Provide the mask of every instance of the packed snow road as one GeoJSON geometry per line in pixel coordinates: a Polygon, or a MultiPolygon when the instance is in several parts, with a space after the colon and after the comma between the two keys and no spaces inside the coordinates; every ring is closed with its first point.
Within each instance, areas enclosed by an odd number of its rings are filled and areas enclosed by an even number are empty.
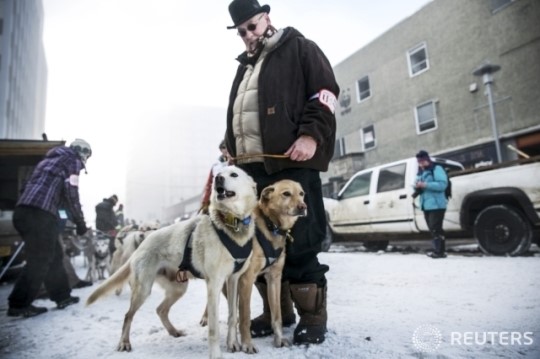
{"type": "MultiPolygon", "coordinates": [[[[537,246],[527,257],[496,257],[450,253],[447,259],[434,260],[420,253],[402,254],[398,252],[373,253],[348,251],[339,245],[334,245],[331,252],[320,254],[321,262],[330,265],[328,292],[329,331],[325,343],[308,347],[273,348],[270,337],[254,339],[260,353],[253,355],[226,352],[225,343],[227,310],[225,300],[220,303],[220,335],[224,358],[440,358],[540,358],[540,254],[537,246]]],[[[6,317],[7,299],[13,283],[0,286],[0,357],[8,359],[34,358],[207,358],[207,329],[198,325],[205,305],[205,283],[199,280],[192,282],[186,295],[172,307],[170,318],[177,328],[185,330],[188,335],[178,338],[169,337],[154,311],[162,298],[162,290],[155,285],[152,294],[134,318],[131,339],[134,350],[130,353],[119,353],[115,349],[120,336],[123,319],[129,305],[129,288],[118,297],[113,295],[88,307],[81,303],[56,311],[53,301],[37,300],[36,305],[49,307],[49,312],[34,318],[22,319],[6,317]]],[[[96,285],[72,291],[84,302],[96,285]]],[[[252,315],[258,315],[261,310],[261,299],[254,295],[252,302],[252,315]]],[[[81,277],[85,273],[80,256],[74,264],[81,277]]],[[[293,328],[285,328],[285,335],[291,339],[293,328]]]]}

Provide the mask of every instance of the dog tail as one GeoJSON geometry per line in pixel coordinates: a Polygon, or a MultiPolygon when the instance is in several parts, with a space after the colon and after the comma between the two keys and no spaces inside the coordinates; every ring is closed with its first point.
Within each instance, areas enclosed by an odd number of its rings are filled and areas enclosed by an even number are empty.
{"type": "Polygon", "coordinates": [[[102,283],[96,289],[88,298],[86,302],[87,306],[92,304],[98,299],[111,293],[114,289],[122,287],[129,277],[131,273],[131,261],[129,260],[121,267],[110,277],[102,283]]]}

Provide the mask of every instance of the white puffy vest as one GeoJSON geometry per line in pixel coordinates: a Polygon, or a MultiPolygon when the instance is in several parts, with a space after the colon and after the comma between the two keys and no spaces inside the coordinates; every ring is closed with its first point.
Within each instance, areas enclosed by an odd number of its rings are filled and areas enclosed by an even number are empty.
{"type": "MultiPolygon", "coordinates": [[[[242,81],[241,80],[233,106],[233,130],[236,146],[236,157],[242,157],[242,155],[264,154],[260,130],[258,96],[258,80],[261,66],[269,50],[273,48],[283,33],[282,28],[278,32],[268,39],[255,65],[248,65],[242,81]]],[[[255,162],[263,162],[263,157],[251,157],[244,159],[239,159],[237,162],[241,164],[255,162]]]]}

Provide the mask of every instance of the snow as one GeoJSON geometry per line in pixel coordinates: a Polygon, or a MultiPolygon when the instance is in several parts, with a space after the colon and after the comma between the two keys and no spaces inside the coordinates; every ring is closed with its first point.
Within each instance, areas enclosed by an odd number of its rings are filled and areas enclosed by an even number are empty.
{"type": "MultiPolygon", "coordinates": [[[[404,254],[394,252],[374,253],[341,251],[340,246],[333,246],[333,251],[319,255],[321,262],[330,265],[328,297],[329,329],[326,341],[320,345],[273,348],[271,337],[254,339],[260,354],[228,353],[225,346],[227,309],[224,298],[220,301],[220,339],[224,358],[489,358],[540,358],[540,253],[525,257],[495,257],[454,253],[444,260],[433,260],[420,253],[404,254]],[[413,343],[414,331],[417,345],[413,343]]],[[[205,305],[205,282],[195,279],[184,297],[172,307],[170,318],[177,328],[185,330],[188,335],[178,338],[169,337],[155,313],[155,309],[162,299],[162,290],[155,284],[152,294],[135,316],[131,333],[132,353],[116,352],[124,315],[129,305],[130,290],[126,287],[119,297],[113,294],[88,307],[82,303],[96,286],[73,290],[72,294],[80,297],[82,302],[59,311],[49,300],[36,300],[34,304],[49,307],[49,313],[26,319],[6,317],[7,299],[13,283],[0,286],[0,358],[123,358],[208,358],[207,329],[198,324],[205,305]]],[[[258,315],[263,307],[257,294],[252,297],[252,315],[258,315]]],[[[82,257],[76,257],[75,266],[81,278],[85,272],[82,257]]],[[[285,336],[292,339],[293,328],[284,328],[285,336]]]]}

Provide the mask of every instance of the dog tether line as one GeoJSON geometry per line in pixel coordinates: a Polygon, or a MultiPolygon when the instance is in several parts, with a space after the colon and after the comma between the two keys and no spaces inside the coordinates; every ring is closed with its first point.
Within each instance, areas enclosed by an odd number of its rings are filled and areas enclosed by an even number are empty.
{"type": "Polygon", "coordinates": [[[269,154],[245,154],[234,157],[231,156],[230,159],[234,161],[249,159],[254,158],[264,157],[269,158],[284,159],[289,158],[289,155],[269,154]]]}

